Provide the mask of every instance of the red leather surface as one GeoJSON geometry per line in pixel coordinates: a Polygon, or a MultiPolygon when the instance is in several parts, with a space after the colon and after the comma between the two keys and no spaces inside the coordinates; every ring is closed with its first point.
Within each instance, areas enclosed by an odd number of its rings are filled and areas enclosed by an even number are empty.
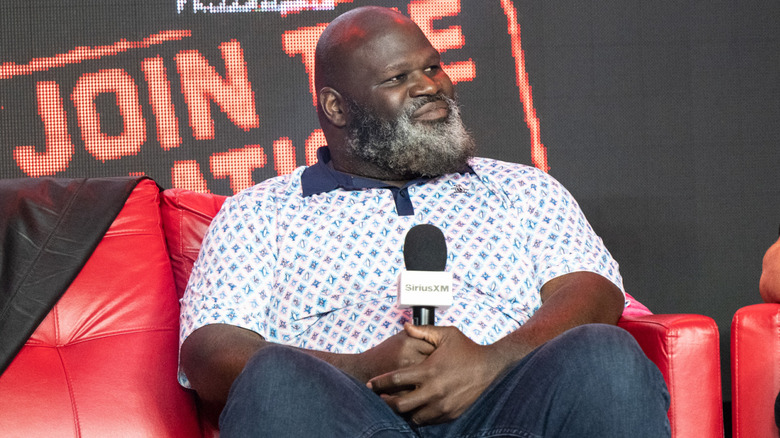
{"type": "Polygon", "coordinates": [[[177,380],[178,302],[161,226],[158,187],[151,181],[141,181],[103,239],[80,273],[0,379],[0,434],[5,436],[86,437],[191,437],[202,435],[192,394],[179,386],[177,380]]]}
{"type": "Polygon", "coordinates": [[[717,326],[714,320],[706,316],[686,314],[664,314],[636,317],[623,317],[618,324],[633,335],[645,353],[660,369],[668,386],[671,398],[669,414],[673,437],[679,438],[722,437],[724,428],[723,424],[719,350],[719,336],[717,326]]]}
{"type": "Polygon", "coordinates": [[[731,368],[732,402],[732,430],[734,438],[773,437],[780,436],[774,421],[774,402],[780,388],[780,304],[770,303],[747,306],[738,310],[733,317],[731,328],[731,368]]]}
{"type": "Polygon", "coordinates": [[[209,225],[227,197],[225,196],[199,193],[182,189],[170,189],[162,192],[161,211],[177,291],[180,299],[182,296],[191,273],[192,267],[198,255],[203,237],[209,225]]]}
{"type": "MultiPolygon", "coordinates": [[[[171,189],[162,191],[160,205],[161,215],[173,272],[177,294],[180,299],[183,295],[194,263],[198,256],[203,238],[213,218],[217,213],[227,197],[218,195],[207,194],[181,189],[171,189]]],[[[215,426],[205,419],[201,420],[204,437],[218,438],[219,433],[215,426]]]]}

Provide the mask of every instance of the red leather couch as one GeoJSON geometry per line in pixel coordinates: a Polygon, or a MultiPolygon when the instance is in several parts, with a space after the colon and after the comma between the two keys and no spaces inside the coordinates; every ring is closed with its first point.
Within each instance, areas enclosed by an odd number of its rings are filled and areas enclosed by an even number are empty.
{"type": "MultiPolygon", "coordinates": [[[[88,437],[122,436],[157,437],[189,437],[218,435],[199,418],[194,394],[181,388],[176,381],[177,353],[178,304],[207,226],[226,198],[176,189],[159,192],[153,181],[141,181],[79,275],[0,378],[0,433],[5,436],[88,437]]],[[[640,311],[623,317],[619,325],[632,333],[648,356],[661,370],[672,394],[669,413],[673,438],[723,437],[718,330],[712,318],[689,314],[645,315],[640,311]]]]}
{"type": "Polygon", "coordinates": [[[81,271],[0,378],[0,435],[14,437],[157,437],[200,436],[201,432],[193,396],[177,384],[178,302],[163,231],[159,206],[160,192],[152,180],[144,180],[139,183],[81,271]]]}
{"type": "Polygon", "coordinates": [[[774,418],[774,403],[780,389],[780,304],[772,303],[763,303],[744,307],[738,310],[733,317],[731,332],[732,437],[737,438],[747,438],[760,437],[765,438],[780,437],[774,418]]]}

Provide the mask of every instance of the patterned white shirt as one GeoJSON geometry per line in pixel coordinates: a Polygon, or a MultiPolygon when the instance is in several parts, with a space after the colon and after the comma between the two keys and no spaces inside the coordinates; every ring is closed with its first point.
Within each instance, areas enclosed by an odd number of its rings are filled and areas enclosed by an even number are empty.
{"type": "MultiPolygon", "coordinates": [[[[345,175],[330,169],[327,147],[319,151],[320,160],[315,166],[298,168],[289,175],[269,179],[226,200],[207,232],[181,304],[180,343],[199,327],[216,323],[236,325],[259,333],[266,341],[337,353],[357,353],[369,349],[401,330],[404,323],[411,319],[411,310],[397,307],[397,278],[404,267],[403,244],[406,233],[413,225],[428,223],[438,226],[446,237],[448,252],[446,270],[453,273],[454,306],[436,310],[436,325],[453,325],[478,344],[490,344],[512,332],[528,320],[541,305],[540,288],[551,279],[576,270],[599,273],[624,290],[617,264],[588,223],[572,195],[551,176],[533,167],[483,158],[472,158],[469,171],[426,180],[416,180],[399,189],[372,180],[345,175]]],[[[180,380],[187,386],[186,377],[180,373],[180,380]]]]}

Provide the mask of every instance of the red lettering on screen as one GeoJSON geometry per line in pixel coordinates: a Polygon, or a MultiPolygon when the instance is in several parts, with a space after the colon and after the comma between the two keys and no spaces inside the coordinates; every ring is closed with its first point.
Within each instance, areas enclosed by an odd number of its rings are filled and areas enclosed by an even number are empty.
{"type": "Polygon", "coordinates": [[[230,186],[235,194],[255,184],[252,177],[252,172],[257,168],[261,168],[266,165],[268,160],[263,148],[258,145],[249,145],[241,149],[232,149],[223,153],[215,153],[211,155],[209,162],[212,174],[217,178],[229,178],[230,182],[230,186]]]}
{"type": "Polygon", "coordinates": [[[305,146],[306,164],[310,166],[317,162],[317,149],[320,147],[326,146],[327,142],[324,133],[321,129],[317,129],[309,136],[305,142],[305,146]]]}
{"type": "Polygon", "coordinates": [[[100,161],[113,160],[138,153],[146,140],[146,128],[139,99],[138,87],[128,73],[120,69],[111,69],[82,75],[77,82],[71,97],[76,108],[78,124],[81,129],[82,137],[86,150],[100,161]],[[97,110],[95,98],[102,93],[113,93],[116,97],[116,101],[123,123],[123,132],[115,137],[104,133],[101,128],[100,116],[97,110]]]}
{"type": "Polygon", "coordinates": [[[259,117],[255,108],[255,97],[248,79],[247,67],[239,41],[232,40],[219,45],[225,65],[225,78],[223,79],[198,50],[189,50],[180,52],[174,57],[181,79],[182,92],[189,111],[189,122],[196,140],[214,139],[215,134],[214,122],[211,115],[211,101],[215,102],[234,124],[245,131],[259,127],[259,117]]]}
{"type": "Polygon", "coordinates": [[[145,48],[167,42],[180,40],[191,36],[191,30],[164,30],[138,41],[129,41],[122,39],[110,45],[93,47],[79,46],[67,52],[50,57],[35,58],[26,64],[18,64],[11,62],[0,64],[0,79],[6,79],[21,75],[26,75],[72,64],[76,64],[86,60],[95,60],[107,56],[112,56],[132,49],[145,48]]]}
{"type": "Polygon", "coordinates": [[[167,72],[161,56],[144,59],[141,64],[149,90],[149,102],[157,122],[157,139],[162,149],[167,150],[180,146],[182,141],[179,131],[178,119],[175,114],[172,98],[171,86],[167,76],[167,72]]]}
{"type": "Polygon", "coordinates": [[[37,92],[38,112],[43,122],[45,138],[45,152],[37,152],[35,146],[19,146],[14,149],[13,156],[18,167],[28,175],[32,177],[37,177],[54,174],[66,170],[69,164],[75,149],[68,131],[67,118],[60,92],[59,85],[55,82],[37,82],[36,86],[37,92]]]}
{"type": "Polygon", "coordinates": [[[317,107],[317,93],[314,80],[315,76],[315,62],[314,55],[317,42],[321,34],[324,30],[327,24],[320,24],[313,27],[306,27],[284,32],[282,36],[282,45],[283,49],[288,56],[292,57],[296,55],[300,55],[309,79],[309,89],[312,96],[314,106],[317,107]]]}
{"type": "Polygon", "coordinates": [[[550,170],[547,159],[547,152],[545,146],[541,143],[540,125],[533,102],[532,94],[527,72],[525,66],[525,55],[521,45],[520,28],[516,9],[510,0],[501,0],[501,4],[507,19],[507,30],[511,39],[512,55],[515,60],[516,80],[516,84],[519,90],[519,96],[524,108],[525,120],[531,135],[531,153],[534,166],[546,172],[550,170]]]}
{"type": "MultiPolygon", "coordinates": [[[[164,58],[152,52],[139,62],[144,79],[129,76],[134,69],[103,69],[82,74],[71,93],[80,132],[69,133],[67,115],[57,82],[41,81],[36,84],[38,110],[44,131],[45,147],[27,145],[14,148],[13,155],[17,166],[28,176],[53,175],[67,170],[76,151],[71,136],[80,134],[86,151],[99,161],[115,160],[138,154],[148,139],[143,109],[156,126],[156,137],[162,150],[167,151],[183,146],[183,133],[173,103],[183,96],[193,140],[214,140],[216,136],[212,108],[219,108],[236,127],[248,131],[259,127],[260,121],[243,49],[237,40],[219,43],[224,68],[195,49],[181,50],[173,57],[180,82],[182,95],[174,95],[164,58]],[[97,108],[97,100],[103,94],[113,94],[123,128],[119,135],[108,135],[97,108]],[[146,80],[149,106],[142,108],[137,80],[146,80]]],[[[36,58],[24,65],[9,63],[0,64],[0,80],[79,63],[192,36],[189,30],[159,31],[139,41],[121,40],[107,46],[77,47],[67,52],[49,57],[36,58]]],[[[506,26],[515,67],[515,81],[531,140],[531,155],[534,166],[548,172],[547,151],[541,140],[539,119],[536,112],[522,48],[517,10],[512,0],[501,0],[500,5],[507,19],[506,26]]],[[[448,60],[463,52],[467,42],[461,25],[436,26],[438,20],[460,16],[461,0],[413,0],[408,3],[408,14],[420,27],[437,50],[445,53],[448,60]]],[[[231,190],[237,192],[253,184],[252,171],[268,164],[270,160],[258,144],[211,154],[206,175],[216,178],[229,178],[231,190]]],[[[327,23],[284,31],[281,36],[282,49],[289,58],[299,56],[306,73],[313,106],[317,104],[314,76],[314,53],[318,39],[327,23]]],[[[171,170],[172,185],[208,193],[207,181],[197,160],[177,160],[171,170]]],[[[272,144],[274,171],[281,176],[296,168],[296,150],[290,137],[284,135],[272,144]]],[[[477,79],[474,59],[464,57],[441,65],[454,83],[477,79]]],[[[316,164],[316,150],[327,144],[322,131],[316,128],[304,142],[304,158],[307,165],[316,164]]]]}
{"type": "Polygon", "coordinates": [[[296,167],[296,157],[294,145],[290,139],[286,137],[282,137],[273,143],[274,168],[278,175],[285,175],[291,173],[296,167]]]}
{"type": "Polygon", "coordinates": [[[203,193],[209,193],[207,183],[201,172],[199,164],[194,160],[175,161],[171,173],[172,187],[187,189],[203,193]]]}
{"type": "MultiPolygon", "coordinates": [[[[418,25],[434,47],[442,54],[447,50],[463,48],[465,40],[461,26],[451,26],[445,29],[434,29],[433,22],[445,17],[451,17],[459,15],[461,11],[460,0],[416,0],[409,3],[408,8],[409,15],[418,25]]],[[[466,60],[442,65],[443,69],[454,83],[473,80],[476,76],[476,70],[473,59],[466,60]]]]}

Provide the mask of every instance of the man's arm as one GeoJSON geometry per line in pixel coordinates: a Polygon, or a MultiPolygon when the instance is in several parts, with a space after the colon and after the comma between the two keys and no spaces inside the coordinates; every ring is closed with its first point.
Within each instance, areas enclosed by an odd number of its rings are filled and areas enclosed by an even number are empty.
{"type": "Polygon", "coordinates": [[[542,306],[529,320],[515,332],[493,344],[494,348],[507,356],[502,362],[508,367],[517,362],[537,347],[573,327],[589,323],[617,324],[623,310],[625,302],[624,296],[620,289],[610,281],[600,275],[590,272],[574,272],[550,280],[541,289],[542,306]]]}
{"type": "Polygon", "coordinates": [[[767,251],[763,259],[762,275],[760,279],[759,290],[762,298],[766,302],[780,303],[780,239],[777,240],[767,251]]]}
{"type": "MultiPolygon", "coordinates": [[[[199,328],[186,338],[181,347],[180,358],[181,366],[193,389],[197,392],[206,411],[216,419],[226,402],[230,387],[251,357],[260,350],[271,343],[255,332],[239,327],[226,324],[211,324],[199,328]]],[[[305,352],[321,359],[348,373],[363,382],[374,376],[421,362],[432,352],[434,347],[425,341],[410,337],[404,332],[400,332],[371,349],[359,354],[340,354],[300,349],[305,352]]]]}
{"type": "Polygon", "coordinates": [[[454,327],[407,326],[407,332],[434,345],[436,349],[426,360],[418,365],[385,374],[369,381],[368,385],[383,398],[397,413],[410,415],[412,421],[418,424],[436,423],[452,420],[464,412],[495,379],[537,347],[567,330],[576,326],[588,323],[616,324],[623,310],[624,300],[622,292],[611,282],[598,274],[587,272],[575,272],[558,277],[545,284],[541,291],[543,305],[527,322],[512,333],[491,345],[483,346],[474,343],[454,327]],[[397,387],[417,387],[414,391],[398,395],[393,394],[397,387]]]}

